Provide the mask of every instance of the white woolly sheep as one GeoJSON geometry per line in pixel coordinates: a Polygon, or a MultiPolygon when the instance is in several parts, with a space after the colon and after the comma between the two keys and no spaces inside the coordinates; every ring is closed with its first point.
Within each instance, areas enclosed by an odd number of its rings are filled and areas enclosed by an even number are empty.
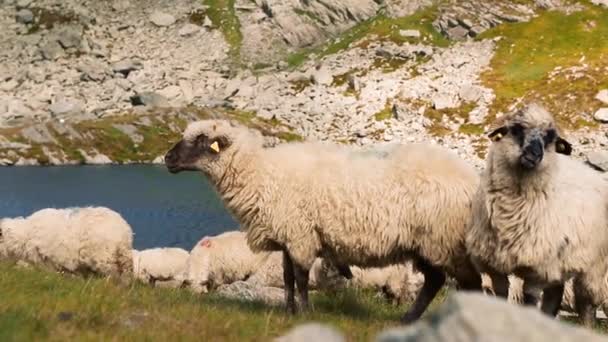
{"type": "Polygon", "coordinates": [[[380,291],[388,298],[393,300],[394,304],[404,303],[408,303],[414,300],[416,295],[420,290],[424,281],[424,277],[421,272],[416,272],[411,262],[408,262],[403,265],[393,265],[385,267],[376,267],[362,268],[355,266],[351,267],[353,277],[350,283],[356,287],[365,288],[369,288],[380,291]]]}
{"type": "Polygon", "coordinates": [[[191,251],[186,264],[186,281],[194,292],[207,292],[221,285],[247,279],[263,265],[271,254],[267,252],[253,253],[247,244],[245,233],[236,231],[229,231],[213,237],[205,236],[197,243],[191,251]]]}
{"type": "Polygon", "coordinates": [[[474,216],[473,225],[467,238],[467,248],[474,258],[479,270],[490,274],[496,293],[504,297],[507,292],[507,274],[513,274],[523,279],[525,289],[539,288],[543,290],[541,308],[546,314],[555,315],[559,309],[565,282],[574,276],[574,287],[579,314],[587,325],[593,322],[594,308],[606,299],[606,276],[608,269],[608,182],[596,171],[586,165],[567,156],[571,151],[570,144],[560,136],[550,113],[537,104],[530,104],[524,108],[502,118],[489,135],[493,142],[489,150],[481,186],[474,202],[474,216]]]}
{"type": "Polygon", "coordinates": [[[63,271],[73,273],[90,273],[102,275],[116,275],[131,274],[132,270],[131,250],[132,246],[132,232],[130,226],[118,213],[103,207],[85,207],[87,208],[45,209],[38,211],[26,218],[4,219],[0,221],[0,237],[4,256],[34,264],[44,264],[58,271],[63,271]]]}
{"type": "Polygon", "coordinates": [[[184,277],[186,270],[186,266],[189,256],[188,252],[180,248],[154,248],[140,251],[133,250],[133,271],[135,278],[152,285],[156,286],[176,288],[181,287],[184,281],[184,277]]]}
{"type": "Polygon", "coordinates": [[[448,150],[432,145],[399,145],[382,152],[365,154],[350,147],[318,143],[293,143],[263,149],[263,138],[244,127],[221,120],[205,120],[188,125],[181,140],[165,155],[165,162],[170,172],[175,173],[186,170],[199,170],[203,172],[247,233],[248,244],[253,251],[283,251],[284,279],[288,310],[296,311],[294,294],[296,282],[303,309],[308,310],[308,286],[309,270],[317,257],[327,258],[336,264],[378,267],[401,263],[415,258],[416,268],[425,275],[425,282],[414,304],[402,318],[402,322],[410,322],[419,318],[445,282],[445,272],[455,277],[463,289],[481,289],[481,278],[470,262],[464,246],[465,231],[471,218],[471,203],[480,178],[473,168],[448,150]]]}
{"type": "MultiPolygon", "coordinates": [[[[244,280],[265,287],[283,287],[282,253],[276,252],[265,252],[255,253],[248,247],[245,233],[238,231],[230,231],[211,237],[207,236],[201,239],[192,250],[186,264],[186,281],[193,291],[205,293],[222,285],[244,280]]],[[[333,270],[318,259],[311,270],[311,284],[313,288],[326,288],[334,286],[339,280],[337,275],[333,276],[333,270]]]]}

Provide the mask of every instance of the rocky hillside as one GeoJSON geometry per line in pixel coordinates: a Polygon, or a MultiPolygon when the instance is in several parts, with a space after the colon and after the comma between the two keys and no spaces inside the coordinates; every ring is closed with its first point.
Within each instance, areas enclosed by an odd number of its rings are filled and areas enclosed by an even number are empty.
{"type": "Polygon", "coordinates": [[[131,162],[156,162],[175,140],[188,121],[206,117],[228,117],[262,130],[272,144],[289,140],[314,139],[361,145],[399,141],[433,141],[449,147],[480,167],[488,143],[483,134],[494,118],[528,100],[539,100],[553,111],[575,147],[576,155],[608,170],[608,1],[531,0],[489,1],[423,0],[145,0],[0,0],[0,163],[6,165],[131,162]]]}

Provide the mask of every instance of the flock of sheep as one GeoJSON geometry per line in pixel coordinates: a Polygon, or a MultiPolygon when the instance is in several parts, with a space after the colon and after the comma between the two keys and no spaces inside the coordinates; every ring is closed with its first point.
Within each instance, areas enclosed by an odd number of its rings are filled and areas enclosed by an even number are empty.
{"type": "Polygon", "coordinates": [[[304,142],[265,147],[261,134],[226,120],[204,120],[189,124],[181,140],[164,157],[169,172],[202,171],[240,224],[242,232],[228,232],[215,237],[205,237],[189,252],[175,248],[133,251],[131,227],[117,214],[105,208],[45,209],[25,218],[0,220],[0,255],[48,265],[62,271],[125,275],[132,274],[145,282],[206,292],[225,284],[245,280],[262,286],[283,287],[288,311],[309,310],[308,287],[320,289],[344,283],[381,289],[399,301],[414,300],[401,321],[407,323],[418,320],[450,276],[458,289],[489,292],[513,302],[539,306],[547,315],[555,316],[560,308],[576,311],[587,326],[595,321],[595,309],[608,303],[608,177],[569,156],[573,148],[561,135],[550,112],[534,103],[498,119],[488,136],[492,140],[483,174],[448,150],[431,144],[391,145],[364,150],[324,143],[304,142]]]}
{"type": "MultiPolygon", "coordinates": [[[[43,209],[25,218],[4,219],[0,221],[0,258],[15,260],[25,264],[43,265],[56,271],[82,275],[96,275],[133,278],[153,286],[189,289],[196,293],[206,293],[239,281],[246,281],[257,288],[283,286],[282,256],[280,252],[269,252],[253,253],[247,244],[245,233],[238,231],[229,231],[216,236],[202,238],[190,252],[179,248],[156,248],[139,251],[132,249],[132,231],[130,225],[117,213],[105,207],[87,207],[62,209],[43,209]]],[[[335,289],[347,286],[376,289],[395,301],[410,301],[411,297],[421,286],[422,276],[413,272],[411,264],[393,266],[381,269],[352,267],[352,278],[349,282],[339,272],[335,265],[317,257],[311,270],[311,287],[318,289],[335,289]]]]}
{"type": "Polygon", "coordinates": [[[483,290],[482,282],[496,295],[539,307],[547,314],[555,317],[565,296],[587,326],[593,323],[596,307],[602,306],[608,298],[608,178],[570,156],[572,147],[561,135],[551,114],[540,105],[532,103],[497,120],[489,135],[492,141],[488,151],[486,167],[481,176],[474,168],[445,149],[427,144],[397,145],[369,151],[321,143],[295,143],[265,149],[261,135],[244,127],[224,120],[204,120],[188,125],[182,139],[164,157],[169,172],[202,171],[246,232],[248,245],[254,252],[279,251],[283,253],[283,276],[287,309],[296,312],[295,292],[297,288],[301,309],[307,311],[309,272],[317,257],[322,257],[343,269],[348,266],[381,267],[409,262],[424,276],[423,286],[401,321],[407,323],[419,318],[450,275],[461,290],[483,290]],[[566,282],[570,291],[564,291],[566,282]]]}

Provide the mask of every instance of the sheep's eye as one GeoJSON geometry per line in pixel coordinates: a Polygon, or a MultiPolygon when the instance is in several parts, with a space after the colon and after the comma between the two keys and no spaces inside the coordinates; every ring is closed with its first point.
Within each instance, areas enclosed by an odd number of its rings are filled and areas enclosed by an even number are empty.
{"type": "Polygon", "coordinates": [[[520,124],[513,124],[510,128],[509,130],[511,134],[517,137],[519,137],[523,136],[524,131],[524,127],[520,124]]]}
{"type": "Polygon", "coordinates": [[[543,138],[545,146],[546,146],[554,142],[557,135],[555,130],[553,129],[548,129],[545,133],[544,138],[543,138]]]}

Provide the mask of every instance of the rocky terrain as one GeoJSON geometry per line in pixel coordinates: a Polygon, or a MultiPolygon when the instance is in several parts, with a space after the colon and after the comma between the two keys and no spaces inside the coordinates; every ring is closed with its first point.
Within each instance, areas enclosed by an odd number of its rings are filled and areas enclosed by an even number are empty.
{"type": "Polygon", "coordinates": [[[262,130],[271,145],[283,141],[313,139],[360,145],[394,142],[430,141],[450,147],[480,168],[488,141],[483,135],[494,118],[529,100],[539,100],[552,110],[575,148],[576,155],[607,171],[608,161],[608,3],[604,0],[581,2],[564,0],[508,1],[396,0],[299,1],[291,0],[158,0],[112,1],[0,0],[0,165],[161,162],[160,157],[177,138],[188,121],[206,117],[227,117],[262,130]]]}

